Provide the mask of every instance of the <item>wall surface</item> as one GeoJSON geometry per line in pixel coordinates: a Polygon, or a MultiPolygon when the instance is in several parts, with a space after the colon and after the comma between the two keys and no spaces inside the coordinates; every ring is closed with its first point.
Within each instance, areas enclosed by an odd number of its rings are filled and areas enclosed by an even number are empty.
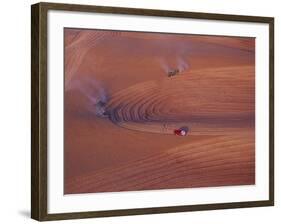
{"type": "MultiPolygon", "coordinates": [[[[1,63],[0,82],[0,100],[1,104],[0,121],[0,134],[1,154],[0,171],[1,181],[0,190],[1,223],[36,223],[29,218],[30,214],[30,5],[37,2],[29,0],[27,1],[15,0],[2,2],[1,11],[0,59],[1,63]]],[[[169,214],[122,217],[79,220],[74,220],[52,223],[120,223],[124,224],[129,223],[202,223],[279,223],[277,219],[281,219],[280,188],[281,181],[280,176],[280,147],[281,142],[279,137],[281,125],[280,117],[281,109],[280,100],[281,92],[277,85],[280,81],[280,64],[276,63],[275,72],[275,84],[276,88],[275,97],[276,101],[275,108],[276,117],[275,122],[276,139],[275,143],[276,161],[276,207],[241,209],[169,214]]],[[[237,0],[222,1],[218,0],[163,1],[159,0],[150,1],[140,0],[136,1],[124,0],[110,0],[106,1],[98,0],[88,1],[84,0],[78,1],[67,0],[68,3],[73,3],[131,7],[151,8],[167,10],[199,11],[206,12],[264,16],[275,16],[275,63],[280,60],[281,16],[279,2],[272,0],[263,1],[237,0]]]]}

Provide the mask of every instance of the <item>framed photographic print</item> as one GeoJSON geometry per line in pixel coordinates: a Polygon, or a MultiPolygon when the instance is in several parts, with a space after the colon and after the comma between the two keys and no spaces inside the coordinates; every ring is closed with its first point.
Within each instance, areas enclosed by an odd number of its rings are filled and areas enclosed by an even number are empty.
{"type": "Polygon", "coordinates": [[[274,18],[144,9],[46,3],[32,4],[32,199],[31,217],[41,221],[50,220],[114,216],[262,206],[272,206],[274,202],[274,18]]]}

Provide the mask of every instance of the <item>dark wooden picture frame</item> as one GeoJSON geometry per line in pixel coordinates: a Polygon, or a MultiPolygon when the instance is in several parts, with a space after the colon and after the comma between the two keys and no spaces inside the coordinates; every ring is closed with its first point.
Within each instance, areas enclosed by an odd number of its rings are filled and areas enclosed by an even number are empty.
{"type": "Polygon", "coordinates": [[[123,8],[96,6],[48,3],[39,3],[31,6],[31,37],[32,41],[31,48],[31,57],[32,61],[31,68],[31,107],[32,115],[31,132],[32,136],[31,155],[31,187],[31,218],[41,221],[65,219],[73,219],[99,217],[117,216],[147,214],[208,210],[232,208],[270,206],[274,206],[274,18],[268,17],[245,16],[202,13],[175,11],[169,11],[129,8],[123,8]],[[252,201],[195,205],[160,207],[116,210],[79,212],[72,213],[48,214],[47,173],[47,156],[48,152],[47,139],[47,106],[47,44],[47,14],[49,10],[55,10],[104,13],[152,16],[182,18],[190,18],[210,20],[219,20],[260,23],[269,24],[269,89],[269,101],[270,105],[269,112],[270,116],[269,123],[269,143],[269,200],[259,201],[252,201]]]}

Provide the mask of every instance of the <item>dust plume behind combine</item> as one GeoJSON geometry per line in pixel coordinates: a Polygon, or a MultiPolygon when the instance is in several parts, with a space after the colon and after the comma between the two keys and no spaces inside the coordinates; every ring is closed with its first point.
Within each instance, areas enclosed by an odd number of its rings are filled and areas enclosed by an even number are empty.
{"type": "Polygon", "coordinates": [[[65,91],[66,91],[66,93],[70,91],[76,91],[80,94],[81,98],[84,98],[85,102],[86,109],[90,112],[94,114],[99,117],[106,117],[105,108],[106,104],[108,101],[108,96],[104,88],[103,88],[101,83],[93,78],[85,77],[82,75],[78,77],[80,78],[74,78],[69,82],[67,87],[65,91]]]}

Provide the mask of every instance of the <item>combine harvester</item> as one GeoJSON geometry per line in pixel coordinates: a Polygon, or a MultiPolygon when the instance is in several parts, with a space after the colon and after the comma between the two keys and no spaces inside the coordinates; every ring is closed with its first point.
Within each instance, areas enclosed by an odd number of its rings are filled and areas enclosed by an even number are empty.
{"type": "Polygon", "coordinates": [[[168,71],[167,75],[169,76],[167,77],[171,77],[179,74],[180,72],[180,70],[178,69],[175,69],[168,71]]]}

